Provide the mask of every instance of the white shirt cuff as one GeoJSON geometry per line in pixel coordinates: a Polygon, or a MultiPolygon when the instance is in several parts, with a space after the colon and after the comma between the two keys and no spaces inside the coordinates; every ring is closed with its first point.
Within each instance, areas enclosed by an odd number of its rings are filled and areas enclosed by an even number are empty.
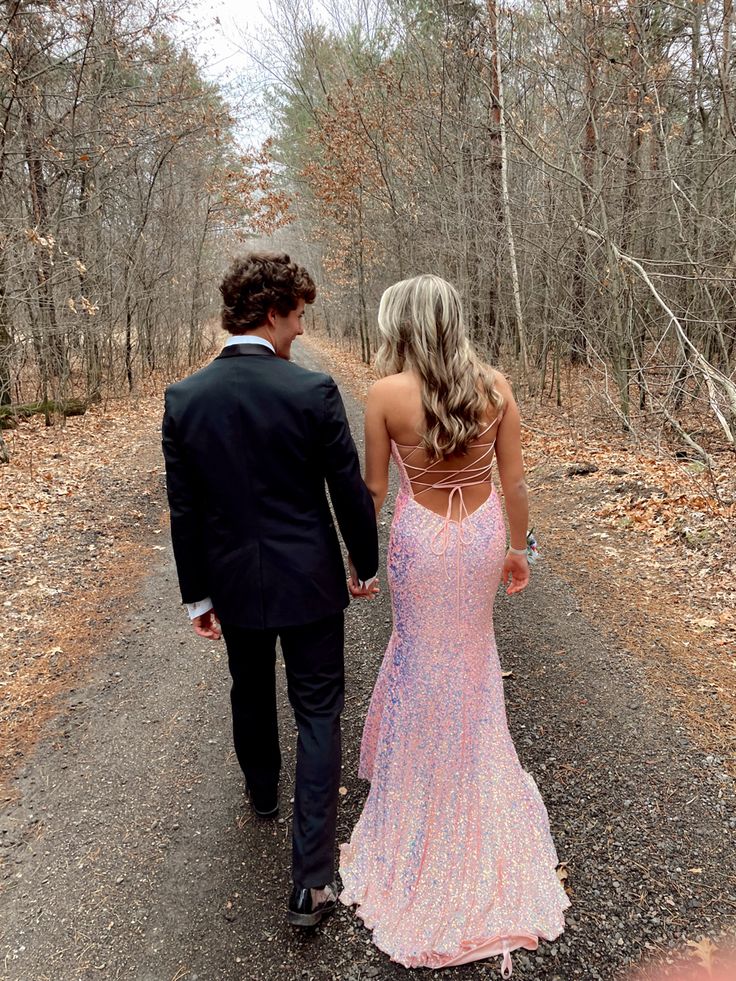
{"type": "Polygon", "coordinates": [[[372,577],[364,581],[359,579],[359,587],[363,589],[368,588],[375,582],[378,577],[377,574],[372,577]]]}
{"type": "Polygon", "coordinates": [[[213,608],[213,604],[210,598],[208,597],[194,603],[187,603],[186,605],[190,619],[193,619],[207,612],[213,608]]]}

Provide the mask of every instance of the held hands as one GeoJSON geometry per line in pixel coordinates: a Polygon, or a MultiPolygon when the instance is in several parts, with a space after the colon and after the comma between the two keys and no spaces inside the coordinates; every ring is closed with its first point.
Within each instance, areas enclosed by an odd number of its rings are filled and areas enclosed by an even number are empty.
{"type": "Polygon", "coordinates": [[[379,583],[375,580],[361,588],[358,579],[351,576],[348,580],[348,588],[350,593],[353,598],[364,598],[373,599],[380,591],[379,583]]]}
{"type": "Polygon", "coordinates": [[[521,591],[528,585],[530,576],[529,571],[529,565],[526,556],[508,552],[504,561],[502,575],[502,580],[507,587],[507,594],[512,595],[521,591]]]}
{"type": "Polygon", "coordinates": [[[348,562],[350,574],[348,581],[348,588],[352,598],[365,598],[372,599],[380,592],[380,588],[377,577],[369,584],[361,587],[358,575],[351,558],[348,558],[348,562]]]}
{"type": "Polygon", "coordinates": [[[202,614],[192,619],[192,623],[195,633],[202,638],[214,640],[219,640],[221,636],[221,627],[213,608],[202,614]]]}

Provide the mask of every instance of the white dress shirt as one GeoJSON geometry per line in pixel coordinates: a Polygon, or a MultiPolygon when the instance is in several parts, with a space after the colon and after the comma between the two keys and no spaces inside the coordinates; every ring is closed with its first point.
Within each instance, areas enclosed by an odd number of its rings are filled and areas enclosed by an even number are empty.
{"type": "MultiPolygon", "coordinates": [[[[275,350],[272,344],[266,339],[257,335],[247,334],[242,335],[232,335],[225,343],[224,347],[240,344],[257,344],[268,347],[275,354],[275,350]]],[[[187,610],[191,620],[206,613],[214,607],[210,596],[204,599],[191,603],[186,604],[187,610]]],[[[364,583],[360,580],[360,587],[370,586],[377,577],[375,576],[364,583]]]]}
{"type": "Polygon", "coordinates": [[[275,354],[275,349],[270,341],[258,335],[246,334],[241,335],[231,335],[225,343],[224,347],[242,344],[259,344],[267,347],[275,354]]]}

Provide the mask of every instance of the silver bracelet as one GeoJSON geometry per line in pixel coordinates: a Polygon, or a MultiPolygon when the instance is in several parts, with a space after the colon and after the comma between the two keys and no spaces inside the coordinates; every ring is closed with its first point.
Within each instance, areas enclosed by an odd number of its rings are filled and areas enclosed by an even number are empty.
{"type": "Polygon", "coordinates": [[[512,554],[519,555],[528,556],[528,552],[527,548],[521,549],[517,549],[509,546],[507,551],[512,554]]]}

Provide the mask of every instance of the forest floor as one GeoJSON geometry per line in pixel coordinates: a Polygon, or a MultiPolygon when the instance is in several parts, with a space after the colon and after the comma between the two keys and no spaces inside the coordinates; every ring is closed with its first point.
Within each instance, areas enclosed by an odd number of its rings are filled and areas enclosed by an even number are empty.
{"type": "Polygon", "coordinates": [[[5,433],[11,463],[0,467],[0,595],[3,604],[0,625],[0,728],[4,734],[0,754],[0,781],[6,782],[17,763],[24,759],[55,708],[55,697],[68,689],[78,670],[136,614],[131,599],[139,585],[146,561],[169,547],[160,490],[163,465],[159,450],[162,397],[160,393],[93,406],[84,416],[68,418],[63,425],[46,427],[40,414],[5,433]]]}
{"type": "MultiPolygon", "coordinates": [[[[0,582],[4,614],[0,624],[2,815],[0,819],[0,977],[9,981],[133,978],[159,981],[314,981],[417,978],[378,953],[351,913],[343,909],[319,930],[295,933],[284,924],[289,848],[288,767],[293,764],[294,733],[280,676],[285,770],[281,820],[267,826],[254,821],[245,801],[229,738],[226,660],[222,647],[195,639],[179,605],[168,540],[159,440],[160,392],[111,405],[49,430],[33,419],[7,436],[12,463],[0,469],[0,582]]],[[[513,601],[499,595],[497,620],[511,730],[524,765],[535,776],[547,804],[572,906],[560,941],[514,957],[514,975],[532,981],[629,978],[640,961],[685,962],[705,981],[731,943],[736,923],[736,819],[734,815],[734,586],[724,522],[733,517],[733,488],[724,475],[669,461],[600,427],[595,412],[564,416],[559,410],[524,405],[526,451],[537,536],[543,556],[529,590],[513,601]]],[[[345,840],[366,795],[355,775],[362,718],[390,628],[390,606],[386,589],[376,603],[352,606],[348,618],[344,772],[338,833],[345,840]]],[[[343,388],[354,434],[361,438],[361,399],[373,375],[357,359],[315,337],[299,345],[298,360],[333,373],[343,388]]],[[[430,976],[475,981],[497,971],[496,965],[476,964],[430,976]]],[[[380,522],[384,546],[390,520],[389,512],[380,522]]]]}

